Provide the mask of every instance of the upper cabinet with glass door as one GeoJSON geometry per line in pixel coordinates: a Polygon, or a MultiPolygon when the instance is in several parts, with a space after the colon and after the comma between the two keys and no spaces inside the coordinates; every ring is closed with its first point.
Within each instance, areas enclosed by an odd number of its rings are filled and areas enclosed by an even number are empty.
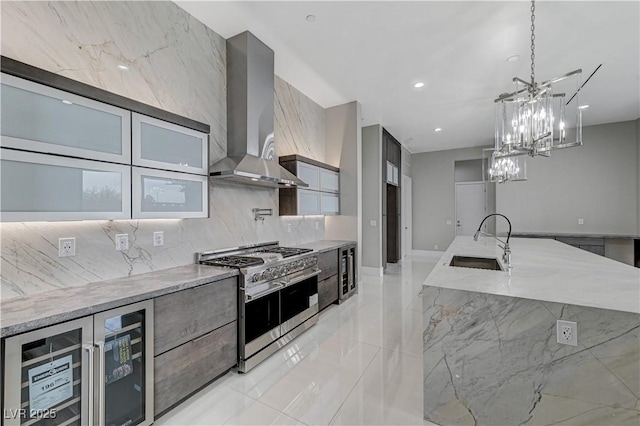
{"type": "Polygon", "coordinates": [[[136,113],[132,114],[132,141],[133,165],[159,169],[177,171],[203,175],[208,175],[208,135],[201,132],[136,113]]]}
{"type": "Polygon", "coordinates": [[[130,164],[131,159],[130,112],[126,110],[3,73],[1,77],[1,146],[10,148],[98,160],[124,164],[130,164]]]}

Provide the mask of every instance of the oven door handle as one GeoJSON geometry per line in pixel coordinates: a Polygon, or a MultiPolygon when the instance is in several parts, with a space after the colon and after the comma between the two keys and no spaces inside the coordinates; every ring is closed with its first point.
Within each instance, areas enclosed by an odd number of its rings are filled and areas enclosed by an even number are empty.
{"type": "MultiPolygon", "coordinates": [[[[248,302],[253,301],[260,298],[280,290],[284,287],[281,283],[276,283],[275,286],[264,291],[253,295],[250,295],[245,293],[245,301],[248,302]]],[[[245,291],[245,288],[240,288],[241,291],[245,291]]]]}
{"type": "Polygon", "coordinates": [[[319,275],[322,271],[319,269],[315,269],[313,272],[300,277],[295,278],[289,281],[283,281],[279,282],[283,285],[283,288],[286,287],[293,285],[312,277],[319,275]]]}

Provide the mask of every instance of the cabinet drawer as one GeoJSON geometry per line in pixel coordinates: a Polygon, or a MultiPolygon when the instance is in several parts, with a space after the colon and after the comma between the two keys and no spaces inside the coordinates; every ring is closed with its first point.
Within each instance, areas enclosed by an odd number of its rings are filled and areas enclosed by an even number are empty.
{"type": "Polygon", "coordinates": [[[237,280],[235,277],[159,297],[154,300],[155,306],[154,335],[154,354],[161,354],[223,325],[237,319],[237,280]]]}
{"type": "Polygon", "coordinates": [[[154,367],[155,375],[155,410],[156,415],[168,409],[208,383],[237,364],[237,322],[235,321],[163,354],[155,357],[154,367]]]}
{"type": "Polygon", "coordinates": [[[329,278],[319,282],[318,285],[319,310],[322,310],[331,304],[337,301],[339,297],[338,280],[338,275],[336,274],[329,278]]]}
{"type": "Polygon", "coordinates": [[[321,281],[334,275],[338,274],[338,249],[332,250],[322,253],[318,254],[318,267],[322,272],[318,275],[318,280],[321,281]]]}

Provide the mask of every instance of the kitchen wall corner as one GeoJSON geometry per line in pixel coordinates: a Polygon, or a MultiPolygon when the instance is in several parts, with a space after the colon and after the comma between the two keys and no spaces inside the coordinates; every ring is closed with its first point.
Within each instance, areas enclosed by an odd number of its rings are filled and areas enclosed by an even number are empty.
{"type": "MultiPolygon", "coordinates": [[[[210,163],[226,156],[226,45],[224,39],[171,2],[2,2],[1,48],[3,55],[29,64],[210,125],[210,163]],[[129,69],[125,71],[118,69],[117,65],[126,65],[129,69]]],[[[210,219],[118,221],[33,222],[0,224],[1,252],[0,286],[2,299],[173,267],[193,263],[195,252],[250,243],[278,240],[285,246],[323,239],[325,225],[322,217],[278,217],[278,190],[210,182],[210,219]],[[58,237],[76,237],[76,257],[58,258],[58,237]],[[131,247],[125,252],[115,252],[114,239],[118,233],[129,233],[131,247]],[[254,207],[274,209],[274,215],[257,222],[250,211],[254,207]],[[153,231],[164,231],[164,247],[152,247],[153,231]]],[[[323,109],[283,80],[275,77],[275,122],[276,150],[279,155],[297,153],[324,161],[325,117],[323,109]]]]}

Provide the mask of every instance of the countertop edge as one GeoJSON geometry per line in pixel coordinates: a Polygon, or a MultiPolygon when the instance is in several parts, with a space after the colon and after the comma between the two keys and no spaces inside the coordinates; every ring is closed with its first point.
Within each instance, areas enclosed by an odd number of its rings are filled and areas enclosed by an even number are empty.
{"type": "MultiPolygon", "coordinates": [[[[1,318],[0,338],[5,338],[51,325],[79,318],[112,309],[147,300],[188,289],[234,277],[240,275],[237,269],[225,269],[201,265],[196,265],[200,268],[212,269],[210,275],[205,274],[194,278],[176,282],[148,290],[141,289],[139,293],[134,293],[121,297],[83,304],[68,310],[32,317],[24,321],[1,318]],[[8,321],[10,325],[3,325],[8,321]]],[[[184,266],[146,273],[127,278],[121,278],[90,283],[82,286],[65,288],[11,299],[1,302],[2,312],[9,308],[19,312],[21,305],[32,305],[48,298],[54,300],[63,299],[67,296],[76,295],[83,291],[90,290],[96,286],[113,286],[110,290],[112,294],[118,291],[118,285],[123,289],[144,278],[152,279],[157,274],[163,274],[174,273],[195,265],[186,265],[184,266]]]]}

